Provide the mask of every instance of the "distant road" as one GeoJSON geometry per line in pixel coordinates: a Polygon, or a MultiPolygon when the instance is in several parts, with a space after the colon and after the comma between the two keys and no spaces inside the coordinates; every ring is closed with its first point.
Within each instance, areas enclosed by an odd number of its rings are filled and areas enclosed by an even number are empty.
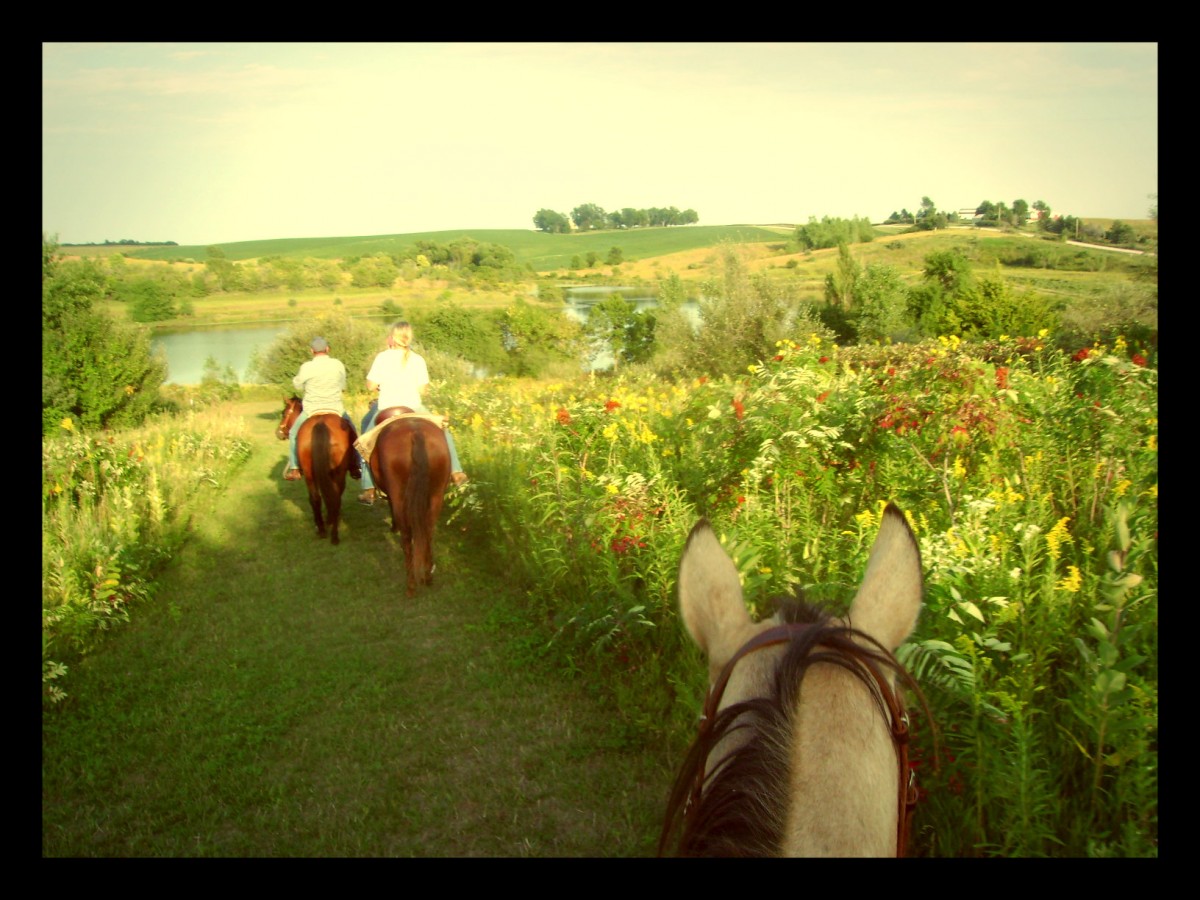
{"type": "Polygon", "coordinates": [[[1099,245],[1072,240],[1068,240],[1064,243],[1099,250],[1104,250],[1129,253],[1141,255],[1145,251],[1103,245],[1099,245]]]}

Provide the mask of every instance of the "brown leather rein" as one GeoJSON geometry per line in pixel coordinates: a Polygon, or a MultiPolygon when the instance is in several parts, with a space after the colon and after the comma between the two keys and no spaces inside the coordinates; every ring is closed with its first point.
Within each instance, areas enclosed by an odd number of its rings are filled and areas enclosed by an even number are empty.
{"type": "MultiPolygon", "coordinates": [[[[899,797],[897,835],[897,858],[905,855],[910,826],[918,795],[915,773],[908,764],[909,718],[901,695],[891,685],[883,672],[862,652],[849,651],[855,658],[856,662],[871,674],[879,690],[879,696],[890,714],[892,736],[897,752],[899,776],[899,797]]],[[[812,626],[808,623],[783,623],[759,633],[740,648],[726,664],[707,694],[697,740],[702,740],[713,727],[724,691],[735,665],[746,655],[765,647],[790,641],[812,626]]],[[[684,812],[685,819],[693,814],[698,808],[706,775],[706,763],[699,766],[684,812]]]]}

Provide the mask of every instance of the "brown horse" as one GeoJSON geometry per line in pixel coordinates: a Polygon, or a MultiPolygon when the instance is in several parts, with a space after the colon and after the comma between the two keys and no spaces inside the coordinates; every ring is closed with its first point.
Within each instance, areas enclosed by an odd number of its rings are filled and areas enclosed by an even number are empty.
{"type": "Polygon", "coordinates": [[[907,760],[908,720],[898,679],[921,695],[892,653],[912,632],[923,600],[919,549],[903,513],[888,504],[859,589],[844,622],[798,602],[785,607],[772,619],[754,624],[744,606],[738,571],[707,522],[702,520],[692,529],[682,556],[678,580],[681,617],[689,634],[708,658],[710,686],[699,731],[673,789],[658,851],[687,855],[903,856],[916,791],[907,760]]]}
{"type": "MultiPolygon", "coordinates": [[[[431,585],[434,565],[432,548],[436,524],[442,508],[445,490],[450,477],[449,449],[442,429],[426,418],[402,416],[389,422],[379,433],[369,463],[375,484],[388,497],[392,519],[392,532],[400,532],[407,574],[407,595],[414,596],[418,584],[431,585]]],[[[398,410],[411,413],[402,407],[381,411],[377,422],[398,410]]]]}
{"type": "MultiPolygon", "coordinates": [[[[357,471],[357,458],[353,446],[357,436],[352,425],[338,413],[320,413],[309,417],[301,426],[297,436],[297,458],[305,480],[318,538],[326,538],[326,525],[332,545],[339,544],[339,526],[342,501],[347,473],[352,470],[357,471]],[[324,517],[321,511],[324,501],[324,517]]],[[[275,435],[282,440],[287,440],[292,426],[302,410],[302,400],[294,396],[285,402],[282,418],[275,435]]]]}

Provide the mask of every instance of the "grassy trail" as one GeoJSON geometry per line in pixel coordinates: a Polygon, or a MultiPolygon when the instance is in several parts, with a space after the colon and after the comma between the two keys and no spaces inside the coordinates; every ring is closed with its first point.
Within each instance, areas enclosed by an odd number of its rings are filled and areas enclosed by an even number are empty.
{"type": "Polygon", "coordinates": [[[412,600],[405,599],[403,559],[384,508],[357,505],[358,482],[348,483],[340,547],[316,539],[303,483],[280,479],[286,447],[273,436],[279,405],[257,401],[236,406],[250,425],[253,454],[235,482],[194,523],[192,537],[158,581],[157,594],[72,674],[72,700],[43,720],[43,855],[48,856],[155,857],[208,856],[651,856],[671,773],[660,752],[625,745],[611,717],[581,684],[540,669],[522,649],[534,642],[505,610],[521,601],[506,582],[489,571],[469,532],[456,524],[438,531],[436,584],[412,600]]]}

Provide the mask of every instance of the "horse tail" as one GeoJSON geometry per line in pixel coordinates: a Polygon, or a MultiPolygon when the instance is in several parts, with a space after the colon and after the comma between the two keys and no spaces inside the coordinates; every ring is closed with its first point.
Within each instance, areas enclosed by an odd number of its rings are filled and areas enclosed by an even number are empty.
{"type": "Polygon", "coordinates": [[[336,494],[336,490],[331,473],[331,438],[328,425],[324,421],[319,421],[313,426],[311,441],[312,474],[315,482],[318,487],[327,509],[332,509],[336,494]]]}
{"type": "Polygon", "coordinates": [[[432,540],[430,516],[430,485],[429,462],[424,433],[419,427],[414,427],[412,446],[412,465],[405,491],[405,511],[412,530],[414,553],[418,547],[423,548],[427,558],[432,540]]]}

